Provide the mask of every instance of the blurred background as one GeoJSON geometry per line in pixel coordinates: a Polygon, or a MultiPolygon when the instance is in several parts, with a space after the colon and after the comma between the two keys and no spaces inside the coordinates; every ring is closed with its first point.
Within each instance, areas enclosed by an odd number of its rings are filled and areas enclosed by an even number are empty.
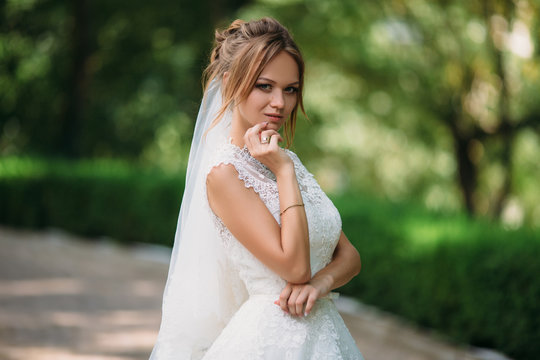
{"type": "Polygon", "coordinates": [[[305,106],[309,119],[299,118],[293,149],[335,202],[342,215],[344,229],[363,257],[364,272],[340,291],[448,336],[452,341],[496,349],[517,359],[540,358],[540,112],[540,2],[536,0],[388,0],[375,2],[350,0],[202,0],[110,1],[8,0],[0,4],[0,223],[11,228],[42,229],[57,228],[90,238],[108,237],[127,244],[148,243],[172,246],[194,122],[202,94],[200,79],[212,46],[214,28],[227,26],[234,18],[251,19],[272,15],[290,29],[306,60],[305,106]]]}

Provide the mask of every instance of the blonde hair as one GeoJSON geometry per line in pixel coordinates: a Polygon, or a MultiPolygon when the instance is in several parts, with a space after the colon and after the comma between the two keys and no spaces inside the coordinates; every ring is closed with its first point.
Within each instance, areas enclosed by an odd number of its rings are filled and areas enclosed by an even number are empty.
{"type": "Polygon", "coordinates": [[[294,136],[298,107],[307,118],[303,104],[304,62],[299,49],[286,28],[273,18],[266,17],[261,19],[248,22],[236,20],[226,29],[220,32],[216,29],[214,46],[210,58],[210,62],[203,74],[203,81],[205,90],[213,79],[222,81],[224,74],[228,71],[228,79],[222,86],[223,105],[211,126],[217,124],[229,107],[239,104],[247,98],[255,85],[257,80],[264,68],[275,56],[284,51],[291,55],[297,64],[299,73],[299,83],[297,95],[297,102],[290,115],[289,119],[284,125],[284,132],[287,148],[291,145],[294,136]]]}

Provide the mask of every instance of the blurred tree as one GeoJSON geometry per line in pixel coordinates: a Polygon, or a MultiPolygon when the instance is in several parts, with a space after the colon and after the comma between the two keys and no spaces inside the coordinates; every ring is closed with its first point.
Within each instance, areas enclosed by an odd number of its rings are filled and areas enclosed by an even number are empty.
{"type": "MultiPolygon", "coordinates": [[[[511,177],[521,171],[511,165],[518,156],[513,151],[514,138],[530,129],[538,136],[540,129],[540,108],[538,104],[540,89],[540,54],[538,50],[539,6],[537,1],[463,1],[389,0],[384,2],[273,0],[261,0],[243,11],[245,17],[257,17],[267,13],[275,15],[292,29],[306,56],[309,71],[307,100],[311,118],[315,120],[316,129],[306,129],[318,146],[335,153],[357,185],[369,179],[367,186],[394,197],[406,196],[424,198],[427,203],[452,202],[452,186],[445,181],[453,174],[465,208],[471,214],[488,214],[499,217],[515,188],[511,177]],[[446,154],[452,154],[453,161],[446,160],[446,154]]],[[[340,168],[334,164],[330,164],[334,171],[340,168]]],[[[536,208],[530,204],[529,215],[536,208]]]]}
{"type": "Polygon", "coordinates": [[[0,5],[1,26],[0,43],[0,150],[2,154],[35,152],[71,156],[117,156],[137,158],[160,140],[156,138],[160,128],[169,129],[160,131],[168,135],[175,126],[179,132],[174,135],[189,143],[190,130],[200,97],[200,75],[207,58],[214,28],[224,18],[248,0],[200,1],[196,2],[160,0],[149,3],[141,0],[111,2],[107,1],[9,0],[0,5]]]}
{"type": "MultiPolygon", "coordinates": [[[[437,81],[445,87],[445,100],[433,98],[429,101],[435,114],[440,114],[439,119],[447,126],[454,140],[458,178],[467,211],[471,214],[477,213],[479,160],[481,149],[491,142],[498,147],[490,161],[499,162],[502,167],[503,180],[490,199],[492,215],[499,217],[512,186],[512,146],[517,132],[530,126],[540,131],[540,107],[533,106],[511,112],[510,105],[520,106],[520,96],[534,97],[534,94],[524,94],[510,84],[510,72],[516,71],[514,82],[524,83],[524,74],[519,74],[520,70],[512,62],[514,56],[532,58],[532,41],[529,28],[539,20],[531,16],[539,11],[532,3],[520,2],[521,10],[511,1],[484,1],[479,3],[469,2],[440,2],[438,11],[456,16],[442,16],[443,22],[438,29],[421,17],[414,7],[403,1],[406,10],[405,17],[421,35],[425,46],[436,51],[436,62],[442,71],[453,71],[455,79],[444,81],[445,73],[439,74],[437,81]],[[520,48],[512,48],[511,36],[522,36],[525,43],[519,44],[520,48]],[[471,46],[471,40],[476,41],[475,36],[481,41],[479,46],[471,46]],[[449,37],[450,47],[440,40],[445,36],[449,37]]],[[[433,90],[433,84],[423,78],[421,82],[433,90]]],[[[423,95],[424,101],[434,91],[423,95]]],[[[538,57],[534,60],[538,67],[538,57]]],[[[436,75],[437,69],[432,69],[436,75]]]]}
{"type": "Polygon", "coordinates": [[[240,18],[275,16],[292,30],[308,61],[306,101],[311,122],[299,124],[295,145],[328,190],[341,191],[352,188],[368,189],[394,199],[417,198],[432,208],[458,208],[461,202],[470,213],[512,216],[520,223],[520,209],[526,209],[526,217],[540,225],[540,191],[534,180],[540,175],[540,165],[536,159],[540,146],[538,133],[540,80],[538,0],[464,1],[391,0],[376,2],[309,0],[260,0],[246,7],[247,0],[204,0],[199,2],[160,0],[150,3],[139,0],[117,2],[77,0],[9,0],[0,4],[0,154],[41,153],[88,157],[124,157],[158,164],[174,171],[184,167],[195,113],[200,100],[200,76],[209,52],[213,28],[240,8],[240,18]]]}
{"type": "Polygon", "coordinates": [[[89,12],[87,0],[71,0],[70,5],[73,21],[71,34],[71,40],[68,45],[72,52],[72,62],[66,90],[64,109],[60,117],[61,122],[60,129],[60,136],[57,143],[57,151],[62,154],[73,157],[79,154],[78,144],[80,140],[80,130],[83,119],[84,109],[88,87],[88,65],[90,53],[89,44],[89,12]]]}

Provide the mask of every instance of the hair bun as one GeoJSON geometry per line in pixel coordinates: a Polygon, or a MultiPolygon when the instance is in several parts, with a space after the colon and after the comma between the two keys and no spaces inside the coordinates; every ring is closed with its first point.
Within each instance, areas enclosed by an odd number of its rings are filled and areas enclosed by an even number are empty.
{"type": "Polygon", "coordinates": [[[234,35],[239,29],[243,27],[246,22],[240,19],[238,19],[231,23],[231,24],[227,29],[222,32],[223,36],[228,37],[234,35]]]}
{"type": "Polygon", "coordinates": [[[237,19],[226,29],[221,32],[217,30],[215,32],[215,45],[211,55],[210,61],[212,62],[220,58],[220,54],[222,47],[226,40],[234,36],[242,27],[246,22],[242,20],[237,19]]]}

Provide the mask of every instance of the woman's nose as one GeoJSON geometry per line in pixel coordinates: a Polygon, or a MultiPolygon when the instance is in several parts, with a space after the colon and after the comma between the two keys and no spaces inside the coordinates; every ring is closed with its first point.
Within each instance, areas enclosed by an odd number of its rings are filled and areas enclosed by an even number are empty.
{"type": "Polygon", "coordinates": [[[280,109],[284,107],[284,97],[282,91],[278,89],[275,90],[277,91],[273,91],[272,94],[270,104],[270,106],[276,108],[280,109]]]}

